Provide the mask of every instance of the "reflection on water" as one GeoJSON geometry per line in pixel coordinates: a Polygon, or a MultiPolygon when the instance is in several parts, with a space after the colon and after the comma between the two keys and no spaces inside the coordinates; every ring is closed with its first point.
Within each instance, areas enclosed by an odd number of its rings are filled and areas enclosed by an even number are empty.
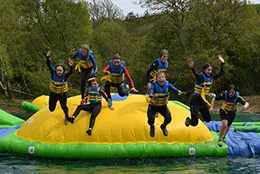
{"type": "Polygon", "coordinates": [[[78,173],[124,173],[122,172],[131,173],[178,173],[190,173],[256,173],[260,173],[260,156],[244,157],[204,157],[182,158],[175,158],[137,159],[133,159],[97,160],[72,160],[52,159],[48,159],[27,157],[4,153],[0,153],[0,165],[1,173],[78,173]]]}

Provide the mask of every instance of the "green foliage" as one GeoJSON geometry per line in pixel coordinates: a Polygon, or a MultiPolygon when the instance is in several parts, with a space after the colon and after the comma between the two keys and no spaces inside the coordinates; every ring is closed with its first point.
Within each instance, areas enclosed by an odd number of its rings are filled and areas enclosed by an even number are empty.
{"type": "MultiPolygon", "coordinates": [[[[187,1],[181,0],[171,1],[167,0],[141,1],[141,4],[153,10],[157,10],[155,14],[151,14],[141,17],[130,15],[124,20],[118,19],[108,20],[104,18],[93,25],[89,12],[88,5],[85,1],[63,0],[48,0],[44,1],[34,0],[0,0],[0,58],[0,70],[6,71],[0,74],[0,80],[7,88],[24,92],[18,95],[18,92],[7,91],[17,97],[26,93],[34,95],[48,94],[48,86],[50,75],[45,62],[47,50],[51,50],[53,64],[62,63],[66,65],[72,48],[80,48],[82,44],[88,44],[94,52],[98,67],[98,77],[103,76],[102,70],[115,53],[119,53],[126,62],[127,67],[137,87],[142,93],[146,93],[146,72],[154,59],[158,58],[161,50],[166,48],[169,52],[169,67],[166,78],[177,87],[186,91],[193,91],[194,78],[186,64],[188,58],[194,58],[196,70],[200,71],[203,64],[207,62],[212,64],[214,73],[219,71],[220,65],[217,55],[221,54],[225,60],[225,75],[215,82],[213,89],[216,93],[222,91],[231,83],[235,84],[243,95],[259,94],[260,76],[256,76],[260,70],[260,21],[258,13],[259,5],[248,5],[244,0],[224,1],[187,1]]],[[[69,79],[69,96],[80,94],[79,90],[80,76],[78,72],[74,72],[69,79]]],[[[0,87],[1,94],[7,92],[0,87]]],[[[185,98],[177,98],[185,101],[185,98]]]]}

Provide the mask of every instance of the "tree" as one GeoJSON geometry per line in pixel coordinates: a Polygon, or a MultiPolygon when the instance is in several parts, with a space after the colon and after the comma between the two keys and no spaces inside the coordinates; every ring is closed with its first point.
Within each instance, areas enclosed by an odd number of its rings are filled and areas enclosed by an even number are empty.
{"type": "Polygon", "coordinates": [[[91,19],[96,23],[100,22],[105,19],[110,20],[108,21],[113,21],[118,18],[121,19],[123,18],[123,14],[121,9],[114,4],[111,0],[92,0],[89,4],[89,8],[91,15],[91,19]]]}

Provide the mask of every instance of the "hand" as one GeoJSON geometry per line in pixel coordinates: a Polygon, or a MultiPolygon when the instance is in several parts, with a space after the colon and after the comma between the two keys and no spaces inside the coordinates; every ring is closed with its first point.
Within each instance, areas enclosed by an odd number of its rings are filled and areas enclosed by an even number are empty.
{"type": "Polygon", "coordinates": [[[70,58],[68,61],[68,65],[71,67],[72,67],[74,63],[73,62],[70,58]]]}
{"type": "Polygon", "coordinates": [[[225,62],[223,57],[220,55],[219,54],[218,58],[222,64],[223,63],[225,62]]]}
{"type": "Polygon", "coordinates": [[[177,94],[180,95],[186,95],[186,92],[181,91],[177,94]]]}
{"type": "Polygon", "coordinates": [[[209,110],[211,114],[214,113],[214,108],[212,107],[211,106],[209,110]]]}
{"type": "Polygon", "coordinates": [[[48,51],[46,56],[49,57],[51,56],[51,51],[50,50],[48,51]]]}
{"type": "Polygon", "coordinates": [[[108,108],[111,110],[115,110],[113,106],[112,106],[108,108]]]}
{"type": "Polygon", "coordinates": [[[193,61],[190,57],[187,61],[187,63],[189,67],[190,68],[194,68],[194,63],[195,65],[194,61],[194,59],[193,61]]]}
{"type": "Polygon", "coordinates": [[[249,103],[247,101],[243,106],[244,109],[247,109],[249,107],[249,103]]]}
{"type": "Polygon", "coordinates": [[[105,72],[103,73],[107,75],[111,73],[109,71],[105,71],[107,72],[105,72]]]}
{"type": "Polygon", "coordinates": [[[150,81],[147,85],[147,86],[148,91],[151,87],[151,83],[150,81]]]}
{"type": "Polygon", "coordinates": [[[73,48],[71,52],[73,55],[76,53],[76,48],[73,48]]]}
{"type": "Polygon", "coordinates": [[[133,93],[138,93],[139,91],[133,87],[132,87],[130,91],[133,93]]]}

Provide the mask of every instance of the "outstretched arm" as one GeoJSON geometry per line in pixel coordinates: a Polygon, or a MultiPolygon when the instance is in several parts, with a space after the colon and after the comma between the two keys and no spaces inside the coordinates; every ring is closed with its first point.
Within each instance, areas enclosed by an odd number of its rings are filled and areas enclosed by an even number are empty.
{"type": "Polygon", "coordinates": [[[110,64],[108,64],[103,70],[104,75],[105,74],[109,74],[110,66],[110,64]]]}
{"type": "Polygon", "coordinates": [[[99,92],[105,99],[108,103],[108,108],[109,106],[110,110],[114,110],[113,105],[112,107],[112,102],[108,102],[108,97],[105,91],[101,90],[99,92]]]}
{"type": "Polygon", "coordinates": [[[249,107],[249,103],[244,100],[240,95],[237,100],[237,102],[241,103],[242,104],[244,109],[247,109],[249,107]]]}
{"type": "Polygon", "coordinates": [[[170,83],[169,86],[169,91],[172,91],[179,95],[183,95],[186,93],[184,92],[183,92],[175,87],[175,86],[170,83]]]}
{"type": "Polygon", "coordinates": [[[89,55],[89,57],[93,65],[94,73],[96,74],[98,69],[94,56],[93,52],[90,52],[89,55]]]}
{"type": "Polygon", "coordinates": [[[132,79],[131,78],[129,73],[126,67],[124,67],[123,71],[126,76],[126,77],[129,82],[131,86],[131,92],[137,93],[138,92],[137,88],[136,90],[132,79]]]}

